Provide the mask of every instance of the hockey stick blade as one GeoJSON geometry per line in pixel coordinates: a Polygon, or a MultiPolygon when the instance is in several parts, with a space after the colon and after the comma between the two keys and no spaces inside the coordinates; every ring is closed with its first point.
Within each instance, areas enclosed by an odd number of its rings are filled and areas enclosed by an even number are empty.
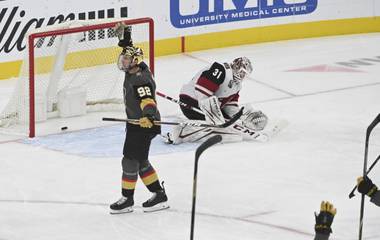
{"type": "MultiPolygon", "coordinates": [[[[372,164],[368,170],[367,172],[367,176],[371,171],[372,169],[377,163],[380,159],[380,154],[372,164]]],[[[349,195],[349,199],[353,198],[355,195],[356,197],[355,192],[356,188],[357,190],[357,186],[355,186],[352,190],[349,195]]]]}
{"type": "Polygon", "coordinates": [[[201,154],[208,148],[222,141],[222,139],[221,135],[216,135],[212,137],[211,137],[204,142],[196,149],[195,158],[197,160],[198,160],[201,154]]]}

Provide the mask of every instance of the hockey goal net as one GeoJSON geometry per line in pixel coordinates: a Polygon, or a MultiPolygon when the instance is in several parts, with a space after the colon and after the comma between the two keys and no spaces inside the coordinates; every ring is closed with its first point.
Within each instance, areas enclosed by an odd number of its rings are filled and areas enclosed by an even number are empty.
{"type": "MultiPolygon", "coordinates": [[[[124,73],[119,70],[116,64],[121,48],[117,46],[118,39],[113,28],[117,22],[122,21],[126,24],[132,26],[132,38],[135,45],[141,47],[144,52],[144,60],[154,73],[154,26],[152,18],[140,18],[107,22],[68,22],[52,29],[42,29],[28,35],[27,54],[23,62],[14,92],[7,105],[0,114],[0,131],[15,134],[24,134],[34,138],[36,134],[36,127],[40,123],[47,122],[51,119],[63,118],[70,119],[86,115],[91,112],[116,111],[123,111],[123,87],[124,73]]],[[[59,126],[52,126],[57,130],[59,126]]],[[[48,131],[49,134],[56,131],[48,131]]]]}

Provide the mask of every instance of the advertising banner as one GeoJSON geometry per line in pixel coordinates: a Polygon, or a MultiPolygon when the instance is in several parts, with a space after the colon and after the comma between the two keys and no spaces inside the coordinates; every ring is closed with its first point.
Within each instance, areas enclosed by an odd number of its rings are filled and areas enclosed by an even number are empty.
{"type": "Polygon", "coordinates": [[[315,11],[319,0],[290,0],[276,1],[272,0],[264,1],[253,0],[241,1],[200,1],[196,4],[190,5],[188,0],[184,5],[184,1],[176,0],[170,0],[170,17],[172,25],[178,28],[182,28],[206,25],[249,20],[301,15],[309,14],[315,11]],[[184,14],[180,12],[189,12],[184,14]],[[183,4],[179,5],[181,1],[183,4]]]}
{"type": "Polygon", "coordinates": [[[72,20],[110,19],[115,18],[128,17],[128,7],[126,3],[122,1],[115,2],[114,0],[91,1],[90,5],[88,1],[81,1],[69,0],[61,1],[41,0],[27,1],[1,0],[0,5],[0,62],[17,60],[23,57],[21,53],[26,47],[26,40],[24,37],[28,31],[48,26],[56,25],[65,21],[72,20]]]}
{"type": "Polygon", "coordinates": [[[239,29],[269,26],[298,23],[340,19],[363,18],[376,16],[380,16],[380,1],[376,0],[363,0],[359,1],[355,0],[160,0],[156,1],[142,0],[128,0],[129,17],[134,17],[151,16],[155,21],[155,35],[156,39],[163,39],[201,34],[239,29]]]}

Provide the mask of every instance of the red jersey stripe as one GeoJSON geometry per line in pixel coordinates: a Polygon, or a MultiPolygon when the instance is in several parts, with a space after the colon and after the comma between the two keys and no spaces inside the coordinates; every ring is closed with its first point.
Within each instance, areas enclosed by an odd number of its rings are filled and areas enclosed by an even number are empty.
{"type": "Polygon", "coordinates": [[[209,94],[202,90],[196,87],[195,86],[195,90],[196,90],[209,97],[210,96],[212,95],[210,94],[209,94]]]}
{"type": "Polygon", "coordinates": [[[211,91],[212,92],[216,92],[219,87],[219,85],[210,80],[205,77],[200,77],[197,82],[197,84],[211,91]]]}

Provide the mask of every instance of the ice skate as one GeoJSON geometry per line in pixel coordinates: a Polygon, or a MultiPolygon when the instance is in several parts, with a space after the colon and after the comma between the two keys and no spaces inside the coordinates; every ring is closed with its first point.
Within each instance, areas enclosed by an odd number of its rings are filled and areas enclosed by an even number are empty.
{"type": "Polygon", "coordinates": [[[110,205],[110,213],[113,214],[117,214],[128,213],[133,212],[133,208],[134,202],[133,197],[128,197],[128,198],[123,196],[116,202],[110,205]]]}
{"type": "Polygon", "coordinates": [[[162,210],[169,208],[167,195],[166,194],[164,189],[161,190],[156,192],[155,192],[151,198],[142,204],[144,213],[145,212],[152,212],[162,210]]]}

